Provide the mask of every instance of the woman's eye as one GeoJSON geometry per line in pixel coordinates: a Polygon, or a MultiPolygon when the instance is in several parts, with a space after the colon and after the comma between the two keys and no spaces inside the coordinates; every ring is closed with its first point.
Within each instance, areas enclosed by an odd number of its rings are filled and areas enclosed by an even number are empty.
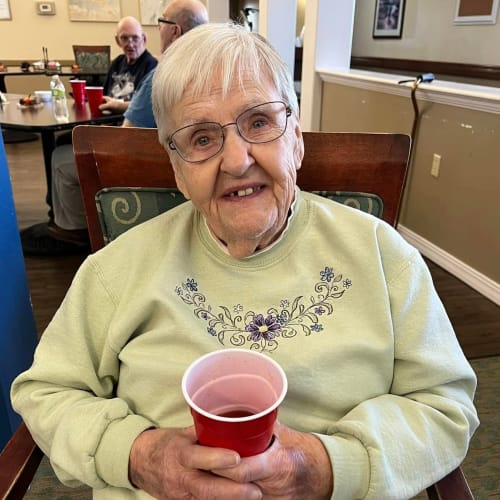
{"type": "Polygon", "coordinates": [[[205,147],[210,145],[214,142],[215,138],[215,133],[205,127],[203,129],[199,129],[194,131],[195,132],[191,135],[190,142],[193,147],[198,148],[205,147]]]}
{"type": "Polygon", "coordinates": [[[205,146],[210,143],[210,141],[209,137],[205,136],[200,136],[196,138],[195,143],[198,146],[205,146]]]}
{"type": "Polygon", "coordinates": [[[264,127],[267,123],[268,122],[262,119],[258,119],[253,122],[253,127],[256,128],[260,128],[264,127]]]}

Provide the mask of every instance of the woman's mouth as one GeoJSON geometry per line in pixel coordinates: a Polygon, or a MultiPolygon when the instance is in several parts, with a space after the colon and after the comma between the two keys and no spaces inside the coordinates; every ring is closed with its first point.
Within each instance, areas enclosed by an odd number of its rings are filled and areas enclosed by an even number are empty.
{"type": "Polygon", "coordinates": [[[255,187],[251,187],[231,192],[228,196],[231,197],[245,197],[253,194],[261,190],[261,186],[257,186],[255,187]]]}

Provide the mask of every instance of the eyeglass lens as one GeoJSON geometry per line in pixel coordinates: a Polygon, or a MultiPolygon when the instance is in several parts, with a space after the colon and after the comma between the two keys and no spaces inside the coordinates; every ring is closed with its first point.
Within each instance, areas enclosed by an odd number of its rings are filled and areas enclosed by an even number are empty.
{"type": "Polygon", "coordinates": [[[177,151],[180,156],[186,161],[195,163],[205,161],[219,153],[223,149],[224,139],[224,128],[232,125],[236,125],[239,135],[246,141],[250,143],[264,143],[273,141],[282,136],[286,129],[287,119],[291,112],[283,102],[277,101],[262,104],[248,109],[239,115],[234,123],[224,125],[214,122],[198,123],[181,128],[172,134],[169,141],[169,147],[177,151]]]}
{"type": "Polygon", "coordinates": [[[126,43],[130,40],[132,42],[136,43],[140,41],[141,40],[141,36],[137,35],[121,35],[118,37],[121,43],[126,43]]]}

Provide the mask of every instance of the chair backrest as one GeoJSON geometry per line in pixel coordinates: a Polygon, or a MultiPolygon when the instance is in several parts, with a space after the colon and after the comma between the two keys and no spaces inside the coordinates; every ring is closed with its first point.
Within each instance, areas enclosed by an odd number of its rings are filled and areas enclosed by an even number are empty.
{"type": "Polygon", "coordinates": [[[75,61],[81,70],[90,73],[94,72],[99,73],[104,73],[108,71],[110,64],[110,57],[111,49],[110,45],[72,45],[75,61]]]}
{"type": "MultiPolygon", "coordinates": [[[[137,210],[138,205],[151,207],[147,212],[148,216],[154,215],[155,206],[159,208],[157,213],[184,200],[175,192],[176,184],[168,155],[158,141],[156,129],[112,127],[86,125],[74,127],[73,136],[73,145],[87,219],[92,250],[97,250],[123,230],[108,221],[102,211],[107,207],[116,207],[121,203],[128,216],[121,217],[113,212],[115,222],[122,221],[127,228],[147,218],[137,210]],[[161,204],[157,194],[162,188],[171,199],[161,204]],[[104,238],[102,225],[111,232],[104,238]],[[116,195],[118,191],[115,201],[110,200],[110,194],[116,195]],[[151,194],[150,188],[155,188],[156,193],[151,194]],[[96,193],[99,199],[96,207],[96,193]]],[[[298,174],[298,185],[304,190],[313,191],[373,213],[394,226],[400,206],[411,141],[407,135],[399,134],[304,132],[305,154],[302,166],[298,174]]]]}

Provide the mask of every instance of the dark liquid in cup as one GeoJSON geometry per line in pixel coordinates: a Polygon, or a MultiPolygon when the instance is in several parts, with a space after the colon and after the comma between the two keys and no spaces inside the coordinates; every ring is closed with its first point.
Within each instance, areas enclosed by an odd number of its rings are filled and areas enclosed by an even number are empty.
{"type": "Polygon", "coordinates": [[[256,413],[246,410],[233,410],[220,414],[219,415],[219,416],[229,418],[238,418],[251,416],[255,414],[256,413]]]}

